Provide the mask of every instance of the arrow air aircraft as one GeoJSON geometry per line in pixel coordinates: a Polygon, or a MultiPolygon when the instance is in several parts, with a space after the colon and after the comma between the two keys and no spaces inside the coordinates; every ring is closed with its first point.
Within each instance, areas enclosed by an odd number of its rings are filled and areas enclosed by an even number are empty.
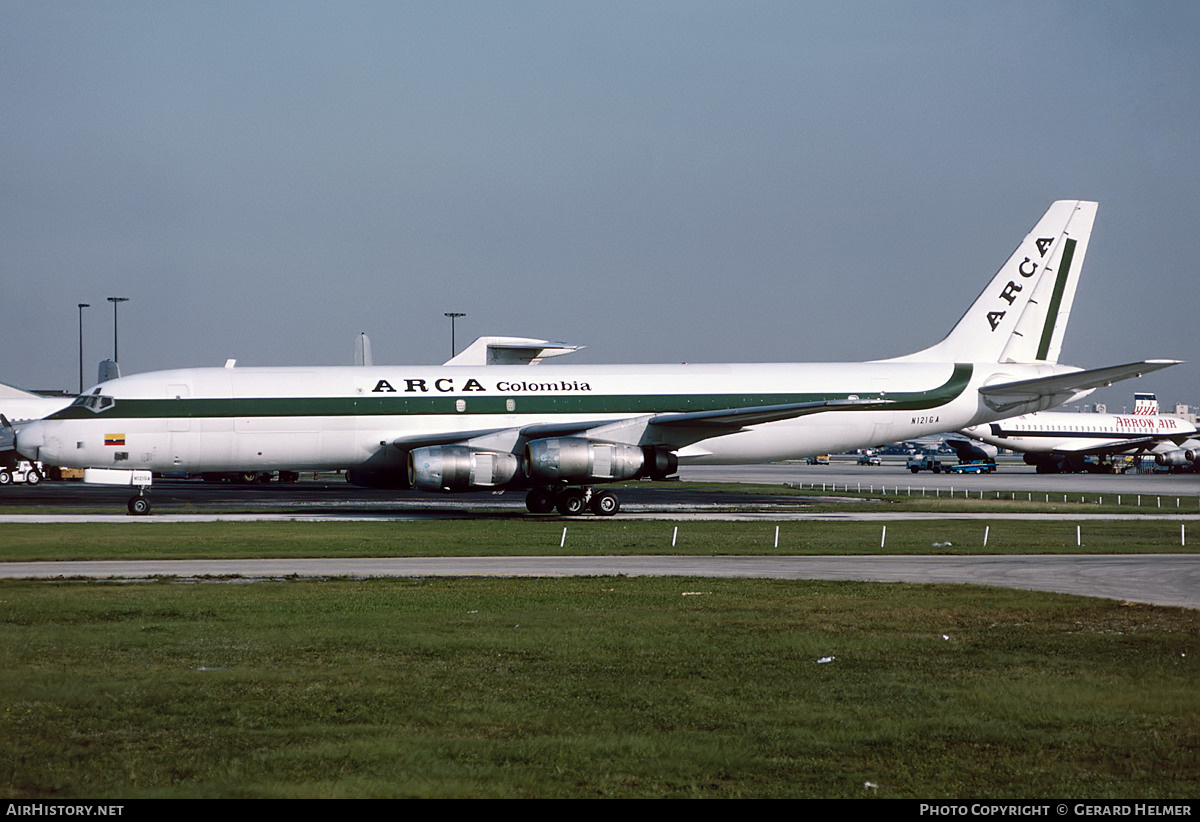
{"type": "Polygon", "coordinates": [[[1029,414],[966,428],[960,432],[974,440],[996,447],[1022,452],[1026,463],[1036,466],[1039,473],[1077,472],[1088,470],[1112,470],[1111,465],[1104,463],[1086,463],[1085,456],[1102,457],[1121,454],[1153,454],[1158,465],[1179,468],[1194,468],[1200,464],[1200,436],[1195,425],[1180,417],[1158,414],[1157,400],[1151,395],[1135,393],[1135,411],[1130,415],[1060,412],[1045,412],[1029,414]]]}
{"type": "MultiPolygon", "coordinates": [[[[642,477],[663,480],[683,464],[743,464],[791,459],[908,439],[1061,405],[1103,385],[1169,365],[1175,361],[1149,361],[1086,371],[1056,364],[1096,211],[1092,201],[1060,201],[1053,204],[945,339],[924,351],[888,360],[861,363],[609,365],[446,365],[435,367],[200,368],[133,375],[104,383],[52,416],[17,432],[16,450],[48,464],[104,469],[103,481],[145,486],[150,471],[347,470],[351,483],[450,492],[528,489],[526,504],[533,513],[616,513],[618,497],[596,485],[642,477]]],[[[150,502],[141,494],[129,501],[132,513],[147,512],[150,502]]]]}

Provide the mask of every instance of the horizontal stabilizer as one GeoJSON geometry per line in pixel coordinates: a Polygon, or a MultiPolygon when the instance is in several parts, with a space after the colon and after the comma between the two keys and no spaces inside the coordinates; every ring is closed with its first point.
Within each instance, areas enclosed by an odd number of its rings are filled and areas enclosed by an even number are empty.
{"type": "Polygon", "coordinates": [[[581,350],[584,346],[531,338],[492,336],[485,336],[477,339],[469,346],[444,364],[450,366],[527,365],[537,365],[545,358],[565,355],[581,350]]]}
{"type": "Polygon", "coordinates": [[[1149,360],[1095,369],[1083,370],[1046,377],[982,386],[979,391],[987,405],[996,411],[1003,411],[1036,401],[1043,397],[1059,397],[1088,391],[1108,386],[1117,381],[1141,376],[1183,362],[1178,360],[1149,360]]]}

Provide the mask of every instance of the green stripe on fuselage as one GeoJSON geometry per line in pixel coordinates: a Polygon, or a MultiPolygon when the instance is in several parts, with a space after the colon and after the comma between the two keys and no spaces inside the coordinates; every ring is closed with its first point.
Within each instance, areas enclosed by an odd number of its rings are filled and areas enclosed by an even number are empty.
{"type": "MultiPolygon", "coordinates": [[[[670,395],[648,394],[612,395],[590,393],[521,395],[517,394],[484,395],[469,393],[423,396],[241,398],[117,399],[114,405],[99,413],[74,405],[51,415],[50,419],[253,418],[436,415],[489,415],[618,414],[633,415],[731,409],[844,399],[856,396],[866,400],[878,396],[878,392],[863,391],[833,394],[797,393],[726,394],[688,394],[670,395]],[[457,401],[465,401],[465,410],[457,410],[457,401]]],[[[893,401],[884,410],[906,411],[938,407],[955,399],[965,390],[973,372],[972,364],[956,364],[947,382],[928,391],[886,393],[886,398],[893,401]]],[[[852,406],[842,410],[860,410],[852,406]]]]}

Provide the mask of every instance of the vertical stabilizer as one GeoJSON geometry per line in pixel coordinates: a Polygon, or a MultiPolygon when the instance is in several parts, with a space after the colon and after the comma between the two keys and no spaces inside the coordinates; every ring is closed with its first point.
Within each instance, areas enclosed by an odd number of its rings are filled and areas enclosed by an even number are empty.
{"type": "Polygon", "coordinates": [[[1134,393],[1135,402],[1134,415],[1149,416],[1153,416],[1159,414],[1159,406],[1155,393],[1134,393]]]}
{"type": "Polygon", "coordinates": [[[1096,202],[1065,200],[1053,204],[947,336],[931,348],[897,359],[913,361],[1057,363],[1097,209],[1096,202]]]}
{"type": "Polygon", "coordinates": [[[116,379],[120,377],[120,371],[118,363],[111,359],[107,359],[100,362],[98,368],[98,377],[97,382],[101,383],[116,379]]]}

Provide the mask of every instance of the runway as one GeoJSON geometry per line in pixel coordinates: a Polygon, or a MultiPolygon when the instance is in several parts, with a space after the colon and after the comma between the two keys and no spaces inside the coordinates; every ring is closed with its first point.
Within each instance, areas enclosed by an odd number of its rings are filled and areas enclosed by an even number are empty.
{"type": "Polygon", "coordinates": [[[921,490],[947,492],[952,489],[960,493],[968,489],[972,492],[1016,491],[1067,494],[1114,494],[1200,498],[1200,473],[1056,474],[1038,474],[1033,467],[1011,459],[999,461],[997,472],[977,475],[922,472],[914,474],[904,468],[903,459],[887,457],[879,466],[859,466],[847,458],[835,457],[830,465],[811,465],[795,463],[737,466],[683,466],[679,474],[685,482],[731,482],[753,484],[787,484],[798,487],[848,487],[852,490],[884,487],[917,493],[921,490]]]}
{"type": "Polygon", "coordinates": [[[843,557],[687,557],[673,556],[537,557],[521,556],[402,558],[99,561],[26,562],[0,563],[0,578],[19,579],[43,578],[136,579],[165,577],[190,578],[238,577],[244,579],[273,579],[291,577],[419,577],[442,576],[479,577],[654,576],[840,580],[918,583],[969,583],[1099,597],[1167,606],[1200,608],[1200,555],[1126,555],[843,557]]]}
{"type": "MultiPolygon", "coordinates": [[[[1127,513],[1099,517],[1105,519],[1136,518],[1187,519],[1200,517],[1200,474],[1042,475],[1021,464],[1004,464],[997,473],[978,476],[922,473],[912,476],[899,461],[886,462],[881,466],[860,466],[836,459],[832,465],[685,466],[679,470],[680,482],[641,483],[621,488],[621,519],[738,519],[766,521],[859,519],[982,518],[978,514],[929,515],[887,512],[841,513],[809,510],[818,501],[827,509],[849,499],[835,496],[797,497],[794,489],[875,495],[976,497],[1019,492],[1049,502],[1084,494],[1103,495],[1104,502],[1128,507],[1127,513]],[[739,483],[758,490],[713,490],[708,483],[739,483]]],[[[277,520],[316,521],[447,519],[527,516],[523,492],[458,494],[454,495],[356,487],[330,474],[292,484],[245,485],[157,479],[151,491],[153,510],[149,517],[129,517],[124,506],[131,489],[52,481],[36,486],[0,486],[0,522],[148,522],[277,520]],[[14,514],[15,507],[31,509],[14,514]]],[[[987,514],[987,518],[1038,518],[1036,514],[987,514]]],[[[1071,518],[1087,519],[1094,515],[1082,513],[1071,518]]]]}
{"type": "MultiPolygon", "coordinates": [[[[1200,554],[1141,555],[854,557],[506,557],[211,560],[36,562],[0,562],[0,578],[239,578],[412,576],[673,576],[965,583],[1037,590],[1200,609],[1200,554]]],[[[1063,519],[1054,514],[932,514],[890,511],[866,512],[808,512],[802,499],[780,496],[768,486],[825,484],[869,488],[885,485],[948,489],[968,486],[978,490],[1030,489],[1045,493],[1105,493],[1164,497],[1167,507],[1137,508],[1123,514],[1071,514],[1070,520],[1162,519],[1188,521],[1200,519],[1200,475],[1039,475],[1027,470],[975,477],[924,475],[912,479],[902,466],[834,466],[778,465],[680,470],[684,481],[622,491],[622,519],[779,521],[800,520],[870,520],[882,522],[922,519],[1063,519]],[[699,482],[739,482],[765,486],[761,494],[702,491],[699,482]]],[[[216,521],[407,521],[423,519],[525,518],[522,495],[445,497],[355,488],[338,481],[307,482],[292,485],[238,486],[180,482],[156,484],[156,514],[134,518],[123,513],[123,492],[58,482],[49,487],[2,489],[2,502],[33,505],[48,509],[29,513],[0,513],[0,527],[6,523],[124,523],[137,528],[160,523],[216,521]],[[85,504],[101,512],[54,512],[52,499],[67,500],[69,508],[85,504]]]]}

